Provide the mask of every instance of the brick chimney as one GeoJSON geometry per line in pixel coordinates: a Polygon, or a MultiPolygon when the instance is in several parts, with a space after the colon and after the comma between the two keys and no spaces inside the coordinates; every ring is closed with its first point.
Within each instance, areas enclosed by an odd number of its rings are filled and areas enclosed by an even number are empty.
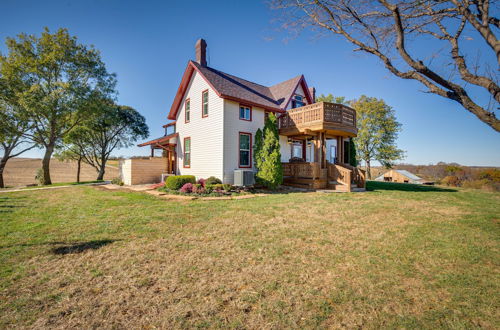
{"type": "Polygon", "coordinates": [[[312,98],[313,103],[317,102],[316,101],[316,91],[314,87],[310,87],[309,90],[310,94],[312,98]]]}
{"type": "Polygon", "coordinates": [[[202,66],[207,66],[206,55],[206,50],[207,44],[205,40],[203,39],[199,39],[196,43],[195,47],[196,53],[196,62],[200,64],[202,66]]]}

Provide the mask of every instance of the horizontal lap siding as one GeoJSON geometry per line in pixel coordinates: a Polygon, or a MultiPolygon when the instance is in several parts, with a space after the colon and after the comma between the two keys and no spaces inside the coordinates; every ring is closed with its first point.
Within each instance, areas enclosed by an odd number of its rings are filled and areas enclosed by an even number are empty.
{"type": "MultiPolygon", "coordinates": [[[[224,172],[223,179],[224,183],[234,183],[234,170],[240,169],[239,166],[239,132],[252,133],[252,149],[255,142],[255,134],[258,128],[263,128],[264,124],[264,111],[262,108],[252,107],[252,121],[239,120],[239,103],[232,101],[224,100],[224,172]]],[[[252,168],[241,168],[249,171],[253,169],[253,149],[252,152],[252,168]]]]}
{"type": "Polygon", "coordinates": [[[195,175],[197,179],[212,176],[222,178],[223,172],[223,142],[224,100],[218,97],[214,90],[212,90],[204,78],[195,71],[192,77],[186,93],[180,106],[177,117],[176,129],[179,135],[176,149],[177,155],[177,174],[188,175],[195,175]],[[184,138],[191,137],[191,164],[190,168],[183,168],[183,158],[184,138]],[[207,117],[202,118],[202,91],[209,89],[209,112],[207,117]],[[190,98],[190,122],[185,124],[185,100],[190,98]]]}
{"type": "Polygon", "coordinates": [[[281,162],[289,162],[289,161],[291,157],[291,146],[292,145],[288,144],[288,138],[289,137],[280,135],[279,137],[280,147],[281,158],[281,162]]]}
{"type": "Polygon", "coordinates": [[[120,162],[120,170],[123,181],[125,185],[130,185],[154,183],[159,183],[161,180],[161,175],[167,172],[167,163],[165,158],[161,157],[155,157],[157,158],[141,159],[127,159],[120,162]]]}

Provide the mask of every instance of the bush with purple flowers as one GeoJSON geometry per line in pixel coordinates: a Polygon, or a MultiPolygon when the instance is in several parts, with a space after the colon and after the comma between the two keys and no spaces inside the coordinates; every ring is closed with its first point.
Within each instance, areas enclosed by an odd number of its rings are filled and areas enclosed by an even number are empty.
{"type": "Polygon", "coordinates": [[[185,183],[180,189],[179,191],[182,193],[192,193],[193,191],[193,184],[191,183],[185,183]]]}

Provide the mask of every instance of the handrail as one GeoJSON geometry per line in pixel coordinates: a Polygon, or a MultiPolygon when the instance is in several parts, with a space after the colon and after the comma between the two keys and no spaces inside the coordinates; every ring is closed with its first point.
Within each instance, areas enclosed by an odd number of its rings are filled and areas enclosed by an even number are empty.
{"type": "Polygon", "coordinates": [[[310,163],[282,163],[283,172],[283,176],[287,177],[302,178],[319,178],[320,174],[320,164],[317,162],[310,163]]]}
{"type": "Polygon", "coordinates": [[[355,167],[349,164],[343,164],[341,165],[353,171],[353,181],[357,186],[361,188],[365,188],[366,182],[366,171],[361,169],[357,167],[355,167]]]}
{"type": "Polygon", "coordinates": [[[278,121],[280,130],[282,128],[290,128],[303,126],[318,122],[336,123],[345,125],[347,126],[356,127],[356,111],[350,107],[340,104],[325,102],[316,103],[297,108],[291,109],[279,117],[278,121]]]}
{"type": "Polygon", "coordinates": [[[353,171],[349,169],[338,164],[333,164],[329,163],[328,166],[328,175],[329,179],[331,179],[343,184],[347,186],[348,191],[350,191],[351,190],[352,178],[353,171]]]}

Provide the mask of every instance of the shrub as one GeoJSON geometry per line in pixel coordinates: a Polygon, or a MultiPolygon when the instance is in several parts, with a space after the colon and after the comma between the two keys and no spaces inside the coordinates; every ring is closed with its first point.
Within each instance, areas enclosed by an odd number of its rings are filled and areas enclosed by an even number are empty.
{"type": "Polygon", "coordinates": [[[193,191],[193,185],[194,187],[193,183],[187,182],[189,183],[186,183],[181,187],[179,191],[183,193],[192,193],[193,191]]]}
{"type": "Polygon", "coordinates": [[[117,177],[115,179],[114,177],[111,181],[112,184],[123,186],[124,184],[124,182],[120,179],[122,178],[117,177]]]}
{"type": "Polygon", "coordinates": [[[266,120],[263,132],[264,133],[256,135],[255,145],[259,145],[260,150],[255,150],[254,153],[256,168],[257,166],[256,182],[265,186],[270,189],[275,190],[283,181],[283,169],[282,169],[278,129],[276,116],[271,113],[266,120]]]}
{"type": "Polygon", "coordinates": [[[457,176],[445,176],[441,181],[441,183],[448,186],[452,186],[456,187],[460,186],[461,181],[460,180],[457,176]]]}
{"type": "Polygon", "coordinates": [[[211,184],[205,184],[205,187],[204,188],[206,193],[208,194],[212,193],[215,189],[215,185],[211,184]]]}
{"type": "Polygon", "coordinates": [[[233,185],[227,184],[222,184],[222,188],[225,192],[229,192],[231,190],[232,186],[233,185]]]}
{"type": "Polygon", "coordinates": [[[206,180],[202,178],[200,178],[197,183],[201,185],[203,187],[205,187],[206,183],[206,180]]]}
{"type": "Polygon", "coordinates": [[[196,182],[195,176],[191,175],[180,175],[176,176],[168,176],[165,182],[165,187],[170,190],[178,190],[180,189],[187,183],[195,184],[196,182]]]}
{"type": "Polygon", "coordinates": [[[214,183],[213,188],[216,192],[221,192],[225,189],[223,189],[223,184],[215,184],[214,183]]]}
{"type": "Polygon", "coordinates": [[[205,184],[207,185],[208,184],[213,185],[222,184],[222,181],[219,179],[213,176],[210,177],[205,180],[205,184]]]}
{"type": "Polygon", "coordinates": [[[205,193],[205,188],[200,184],[194,184],[192,187],[192,192],[194,193],[201,194],[205,193]]]}
{"type": "Polygon", "coordinates": [[[38,185],[43,185],[44,181],[44,176],[43,169],[41,168],[39,168],[36,173],[35,178],[36,182],[37,180],[38,185]]]}

